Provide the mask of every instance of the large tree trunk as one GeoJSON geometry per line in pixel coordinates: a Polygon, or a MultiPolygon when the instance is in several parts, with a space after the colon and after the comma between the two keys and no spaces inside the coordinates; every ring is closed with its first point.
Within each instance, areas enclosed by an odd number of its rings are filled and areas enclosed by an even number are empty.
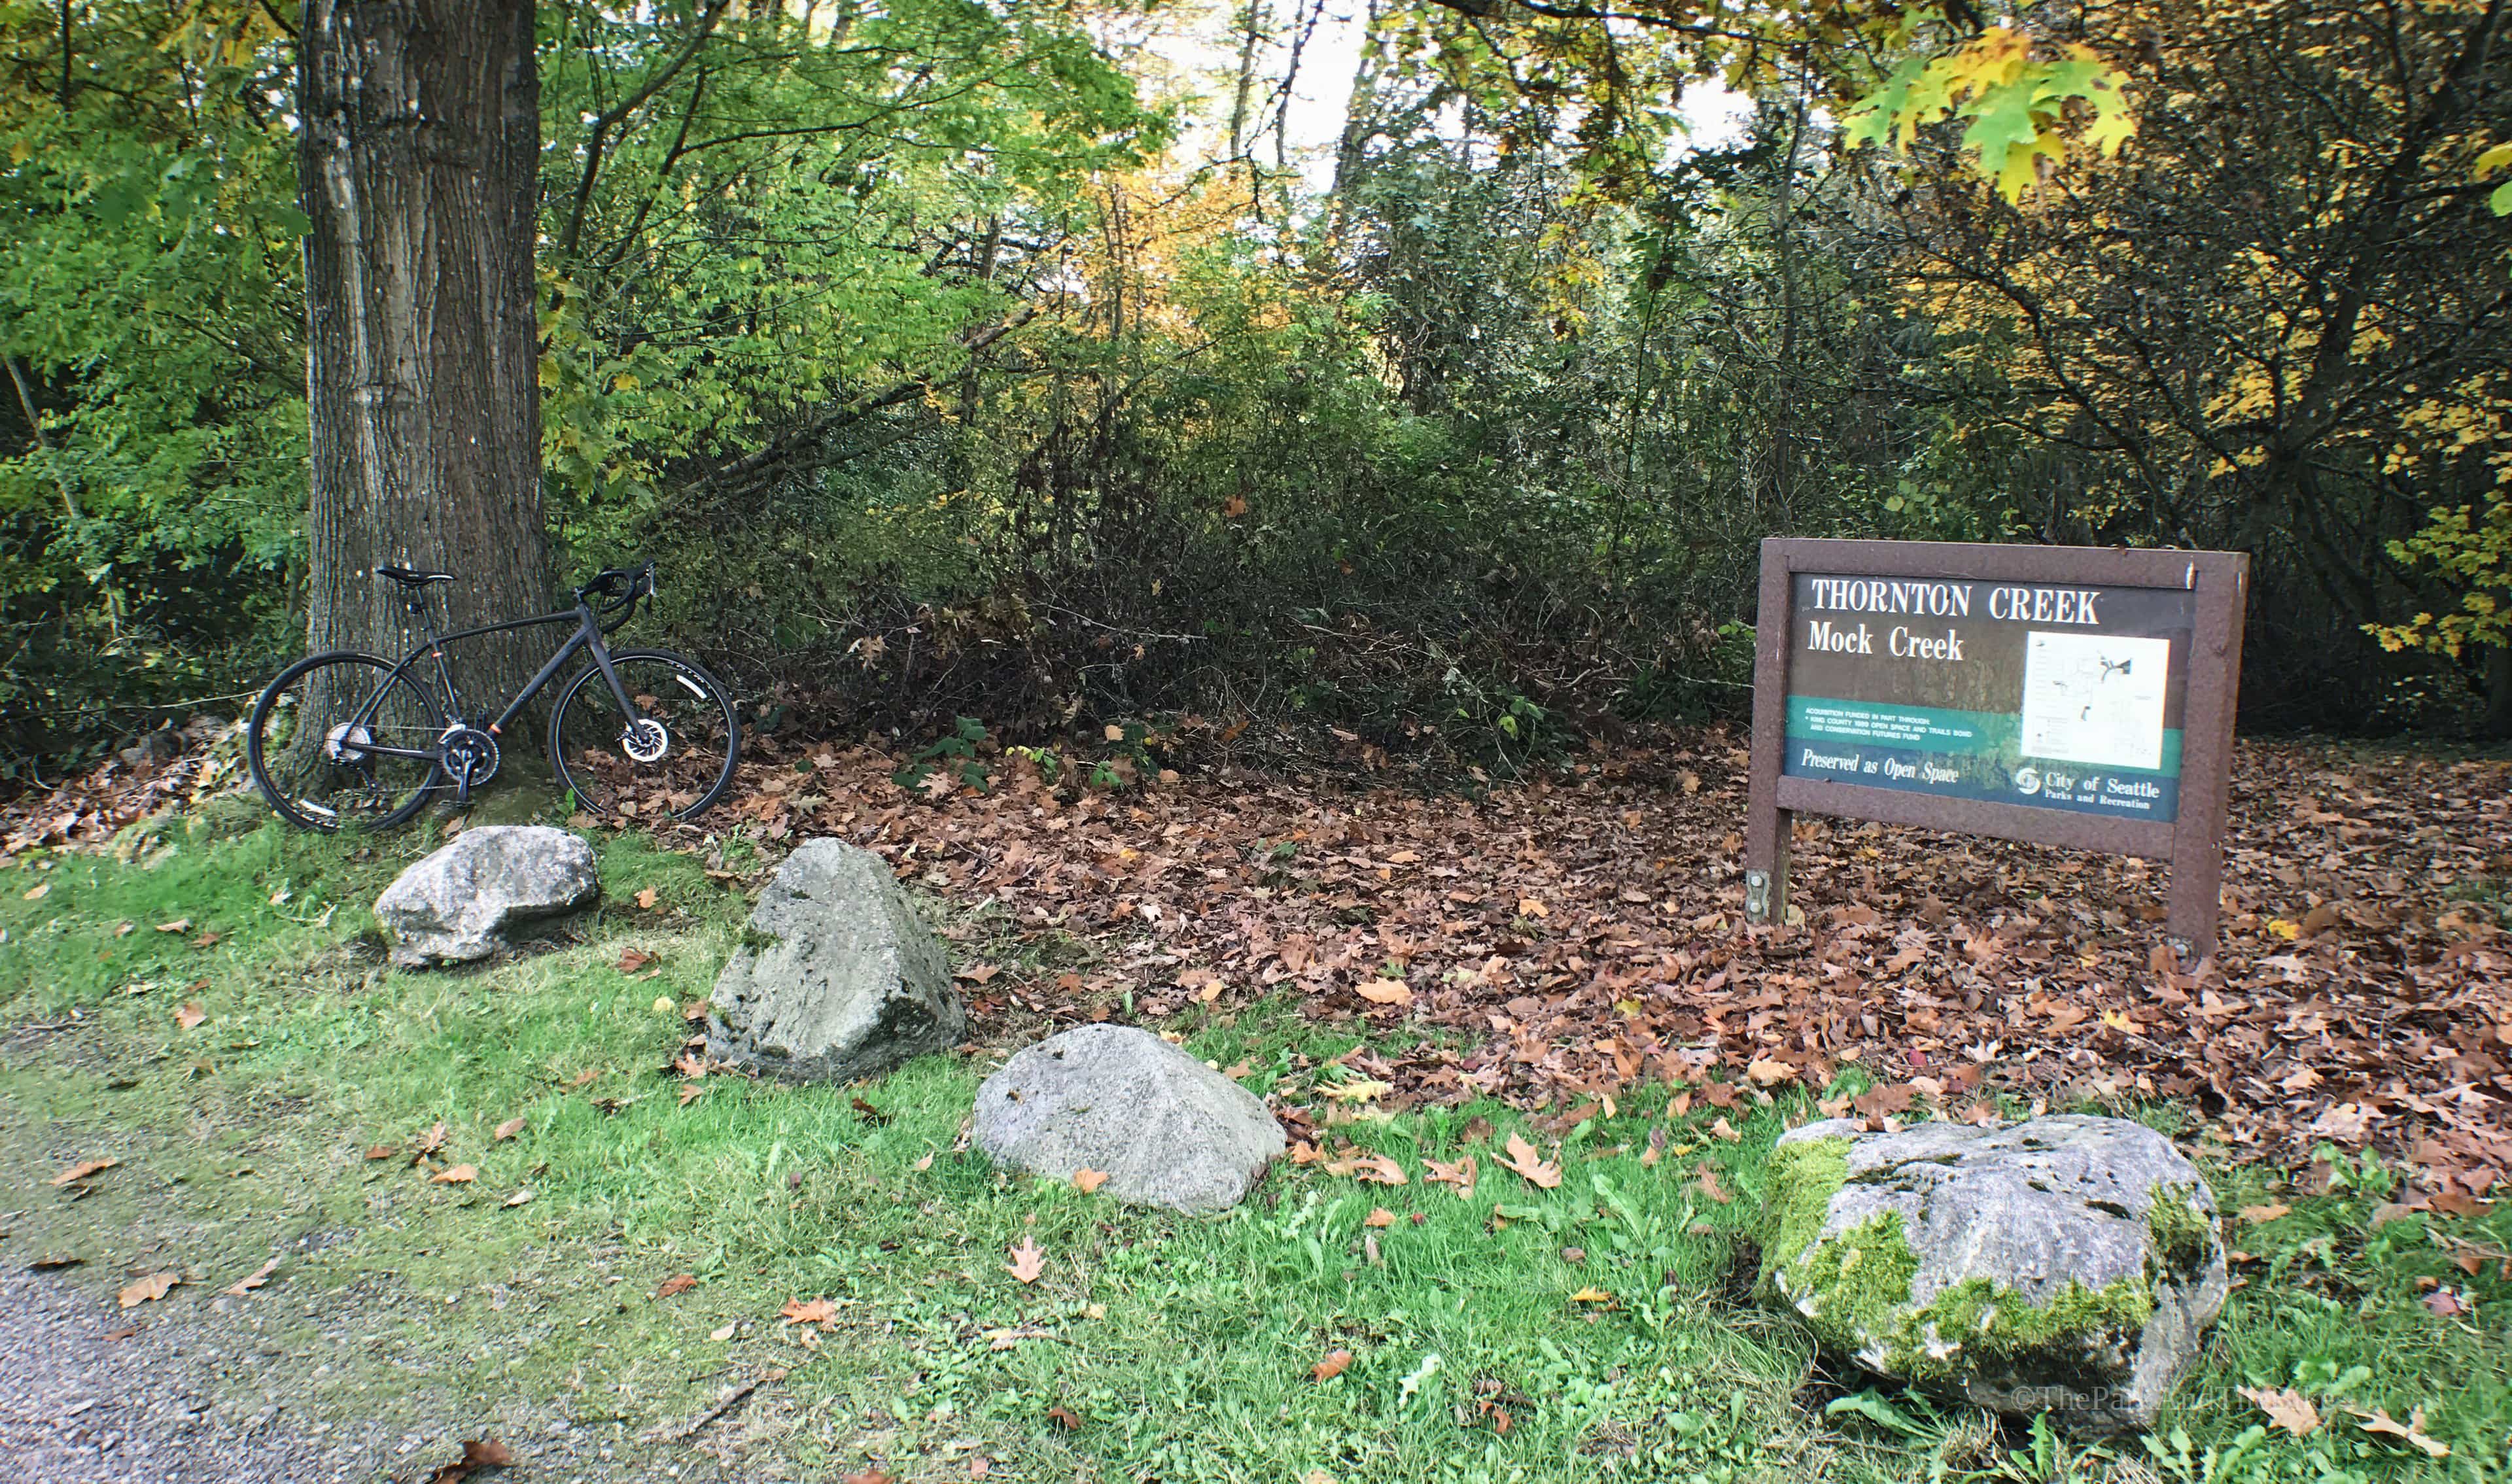
{"type": "MultiPolygon", "coordinates": [[[[309,627],[313,648],[351,647],[397,656],[417,642],[399,592],[372,575],[381,563],[453,571],[459,580],[430,590],[440,624],[458,629],[548,610],[553,587],[542,516],[533,266],[540,137],[531,0],[303,0],[301,32],[299,181],[306,240],[311,445],[309,627]]],[[[468,642],[449,651],[467,713],[492,711],[527,680],[560,635],[532,630],[468,642]]]]}

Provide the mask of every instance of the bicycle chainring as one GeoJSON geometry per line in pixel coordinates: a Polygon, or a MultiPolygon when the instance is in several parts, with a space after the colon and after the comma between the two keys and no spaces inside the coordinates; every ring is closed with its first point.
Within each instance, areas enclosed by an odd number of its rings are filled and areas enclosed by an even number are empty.
{"type": "Polygon", "coordinates": [[[494,735],[473,727],[456,725],[447,729],[439,738],[444,767],[464,793],[485,783],[495,775],[500,762],[500,752],[494,735]]]}
{"type": "Polygon", "coordinates": [[[623,751],[632,761],[642,764],[649,764],[660,761],[668,752],[670,740],[667,728],[658,721],[648,718],[639,720],[624,730],[620,740],[623,751]]]}

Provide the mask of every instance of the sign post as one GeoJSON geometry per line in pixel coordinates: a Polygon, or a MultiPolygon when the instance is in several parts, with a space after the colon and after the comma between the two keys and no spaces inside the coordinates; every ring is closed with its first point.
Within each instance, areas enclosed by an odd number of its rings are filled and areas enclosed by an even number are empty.
{"type": "Polygon", "coordinates": [[[2206,957],[2216,944],[2224,816],[2249,559],[2238,553],[1774,538],[1762,546],[1747,852],[1747,917],[1757,921],[1786,921],[1791,815],[1802,810],[2171,861],[2167,933],[2183,958],[2206,957]]]}

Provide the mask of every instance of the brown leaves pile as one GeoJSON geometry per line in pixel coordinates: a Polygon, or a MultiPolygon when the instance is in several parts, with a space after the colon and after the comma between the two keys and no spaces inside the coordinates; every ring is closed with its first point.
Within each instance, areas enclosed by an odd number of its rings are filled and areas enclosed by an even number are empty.
{"type": "MultiPolygon", "coordinates": [[[[2224,946],[2194,972],[2160,944],[2164,869],[2125,859],[1815,817],[1797,821],[1792,890],[1806,922],[1778,930],[1741,923],[1745,735],[1714,727],[1664,735],[1647,748],[1589,751],[1564,769],[1468,798],[1420,789],[1188,770],[1113,793],[1047,781],[1027,759],[992,758],[997,786],[927,801],[891,783],[899,757],[762,736],[726,806],[773,840],[831,834],[904,863],[945,896],[1001,903],[1022,935],[1083,934],[1104,952],[1093,972],[969,978],[977,1018],[1019,1013],[1065,1025],[1100,1019],[1130,991],[1143,1016],[1289,992],[1320,1018],[1406,1019],[1448,1032],[1371,1068],[1387,1109],[1494,1097],[1523,1108],[1594,1099],[1644,1082],[1819,1088],[1849,1062],[1958,1113],[1984,1095],[2198,1098],[2218,1109],[2213,1131],[2235,1154],[2304,1155],[2322,1139],[2404,1152],[2440,1188],[2477,1194],[2511,1177],[2512,937],[2487,903],[2459,900],[2467,883],[2512,876],[2512,763],[2248,741],[2237,748],[2226,856],[2224,946]]],[[[4,820],[16,840],[103,840],[125,818],[85,784],[50,800],[20,799],[4,820]]],[[[1211,755],[1256,742],[1244,724],[1186,721],[1180,745],[1211,755]]],[[[1357,736],[1344,744],[1347,778],[1386,773],[1386,756],[1357,736]]]]}
{"type": "Polygon", "coordinates": [[[1799,820],[1792,885],[1807,924],[1773,930],[1741,924],[1745,738],[1711,727],[1627,752],[1590,752],[1567,771],[1466,798],[1198,773],[1112,795],[1048,784],[1025,760],[1003,759],[995,789],[926,802],[889,782],[897,758],[806,745],[817,809],[795,812],[794,747],[765,738],[736,808],[904,859],[944,894],[1001,902],[1025,933],[1082,932],[1110,949],[1104,972],[1022,980],[1009,968],[972,996],[978,1017],[1021,1010],[1070,1024],[1097,1019],[1129,989],[1145,1016],[1171,1014],[1222,985],[1221,1000],[1293,991],[1318,1016],[1402,1016],[1461,1034],[1383,1060],[1379,1106],[1590,1098],[1653,1079],[1818,1088],[1852,1061],[1955,1110],[1987,1093],[2221,1099],[2217,1133],[2238,1153],[2297,1154],[2322,1138],[2393,1147],[2470,1192],[2512,1175],[2512,1136],[2490,1110],[2512,1097],[2512,936],[2445,887],[2512,868],[2512,765],[2245,743],[2237,751],[2222,952],[2198,974],[2157,953],[2165,871],[2139,862],[1845,821],[1799,820]]]}

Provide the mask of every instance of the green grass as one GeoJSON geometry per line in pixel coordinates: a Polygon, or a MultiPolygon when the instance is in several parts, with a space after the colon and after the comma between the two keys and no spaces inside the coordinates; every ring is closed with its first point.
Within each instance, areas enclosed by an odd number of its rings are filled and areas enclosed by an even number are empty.
{"type": "MultiPolygon", "coordinates": [[[[563,1397],[574,1420],[640,1430],[702,1414],[729,1380],[765,1375],[793,1431],[770,1445],[799,1465],[962,1479],[980,1454],[998,1478],[1218,1480],[1920,1479],[2492,1479],[2502,1466],[2508,1399],[2497,1263],[2474,1279],[2453,1265],[2461,1252],[2512,1250],[2512,1218],[2372,1220],[2392,1179],[2377,1163],[2348,1162],[2338,1188],[2231,1240],[2255,1253],[2217,1345],[2153,1441],[2085,1448],[1817,1369],[1809,1340],[1748,1300],[1764,1159],[1791,1106],[1728,1111],[1742,1141],[1712,1138],[1710,1108],[1669,1120],[1662,1094],[1580,1125],[1561,1151],[1562,1187],[1540,1192],[1495,1163],[1514,1116],[1495,1107],[1426,1111],[1339,1130],[1407,1165],[1417,1183],[1388,1190],[1284,1164],[1240,1210],[1216,1220],[1175,1219],[1000,1173],[958,1143],[986,1058],[929,1058],[862,1088],[794,1087],[717,1076],[686,1107],[668,1067],[687,1029],[675,1006],[707,993],[748,903],[698,862],[624,837],[602,841],[607,899],[571,945],[479,971],[407,974],[381,967],[367,903],[426,840],[356,843],[172,827],[112,856],[68,856],[0,876],[0,1001],[6,1001],[0,1159],[22,1191],[9,1254],[78,1253],[100,1299],[131,1269],[189,1272],[165,1306],[257,1305],[314,1407],[342,1417],[517,1414],[527,1398],[563,1397]],[[2307,1440],[2267,1435],[2236,1386],[2300,1386],[2333,1420],[2307,1440]],[[403,1157],[367,1159],[441,1121],[471,1185],[432,1185],[403,1157]],[[2361,1432],[2345,1406],[2425,1415],[2448,1462],[2361,1432]],[[1482,1170],[1472,1200],[1420,1182],[1420,1160],[1476,1150],[1482,1170]],[[786,1300],[832,1299],[837,1320],[813,1348],[775,1317],[786,1300]],[[122,1160],[80,1200],[45,1185],[56,1169],[107,1152],[122,1160]],[[2449,1321],[2427,1310],[2419,1278],[2467,1290],[2477,1315],[2449,1321]],[[1027,1236],[1047,1255],[1035,1287],[1003,1271],[1005,1249],[1027,1236]],[[213,1296],[277,1253],[280,1275],[249,1300],[213,1296]],[[1651,1123],[1668,1127],[1668,1157],[1643,1164],[1651,1123]],[[1733,1200],[1714,1200],[1693,1174],[1706,1159],[1733,1200]],[[698,1286],[658,1302],[656,1285],[686,1270],[698,1286]],[[1337,1348],[1354,1358],[1323,1383],[1311,1370],[1337,1348]],[[636,977],[616,966],[630,947],[657,957],[636,977]],[[344,1340],[306,1311],[354,1313],[344,1340]]],[[[1195,1053],[1303,1095],[1352,1044],[1270,1003],[1187,1026],[1195,1053]]],[[[2226,1208],[2267,1199],[2264,1171],[2217,1172],[2226,1208]]]]}

